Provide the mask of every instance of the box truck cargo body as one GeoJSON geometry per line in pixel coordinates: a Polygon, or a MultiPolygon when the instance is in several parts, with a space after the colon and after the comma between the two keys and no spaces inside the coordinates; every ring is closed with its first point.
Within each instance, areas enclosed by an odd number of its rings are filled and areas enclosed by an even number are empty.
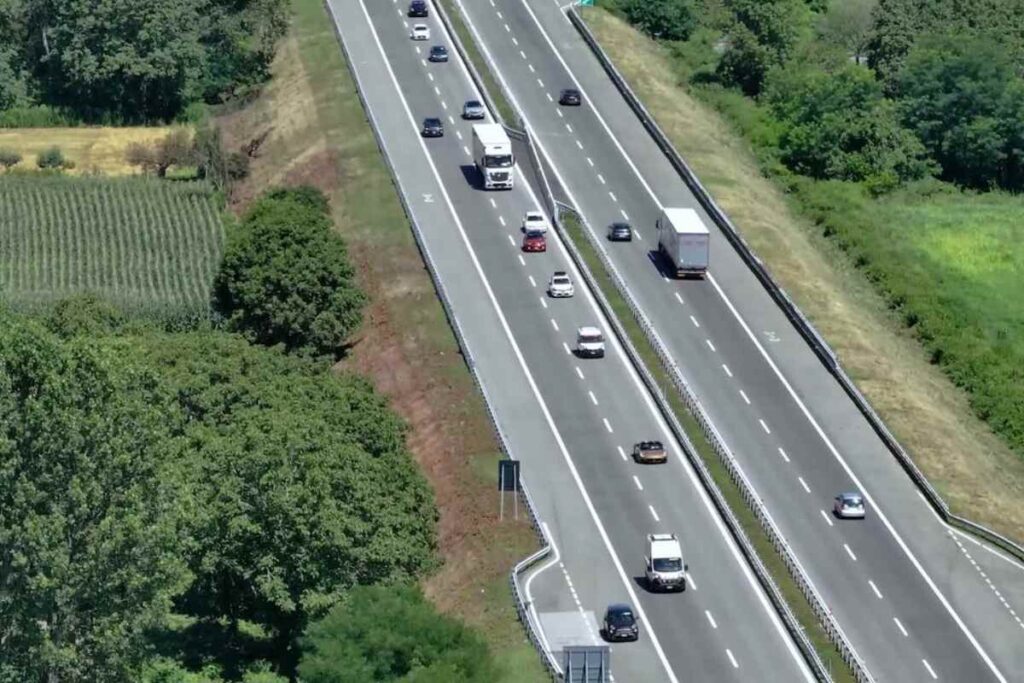
{"type": "Polygon", "coordinates": [[[499,124],[475,124],[473,128],[473,151],[475,163],[482,177],[484,189],[512,189],[514,182],[514,159],[511,142],[504,128],[499,124]]]}
{"type": "Polygon", "coordinates": [[[665,208],[657,221],[659,250],[671,265],[677,277],[696,276],[701,278],[705,275],[709,261],[709,231],[695,210],[687,208],[665,208]]]}

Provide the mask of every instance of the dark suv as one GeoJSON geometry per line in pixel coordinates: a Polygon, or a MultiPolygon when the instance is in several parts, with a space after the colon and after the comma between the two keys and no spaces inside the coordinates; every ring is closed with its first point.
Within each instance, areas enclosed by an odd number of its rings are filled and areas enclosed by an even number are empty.
{"type": "Polygon", "coordinates": [[[412,0],[409,6],[408,13],[408,17],[428,17],[428,8],[426,0],[412,0]]]}
{"type": "Polygon", "coordinates": [[[611,641],[629,640],[634,641],[638,639],[638,626],[636,618],[630,605],[626,604],[613,604],[608,606],[604,618],[602,628],[603,634],[606,640],[611,641]]]}
{"type": "Polygon", "coordinates": [[[444,134],[443,122],[438,118],[424,118],[422,129],[422,137],[442,137],[444,134]]]}

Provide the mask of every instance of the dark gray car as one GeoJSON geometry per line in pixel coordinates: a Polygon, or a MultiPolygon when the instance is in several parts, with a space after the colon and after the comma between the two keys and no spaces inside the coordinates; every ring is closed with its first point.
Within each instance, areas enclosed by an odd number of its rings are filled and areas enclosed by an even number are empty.
{"type": "Polygon", "coordinates": [[[616,222],[609,225],[607,237],[611,241],[632,241],[632,232],[631,227],[628,223],[616,222]]]}
{"type": "Polygon", "coordinates": [[[618,603],[609,605],[605,614],[602,627],[603,635],[607,641],[620,641],[625,640],[634,641],[638,639],[638,624],[634,613],[630,605],[618,603]]]}
{"type": "Polygon", "coordinates": [[[444,127],[441,119],[431,117],[424,119],[421,133],[423,137],[442,137],[444,134],[444,127]]]}
{"type": "Polygon", "coordinates": [[[436,45],[431,47],[428,59],[432,62],[448,62],[449,58],[449,54],[447,48],[442,45],[436,45]]]}

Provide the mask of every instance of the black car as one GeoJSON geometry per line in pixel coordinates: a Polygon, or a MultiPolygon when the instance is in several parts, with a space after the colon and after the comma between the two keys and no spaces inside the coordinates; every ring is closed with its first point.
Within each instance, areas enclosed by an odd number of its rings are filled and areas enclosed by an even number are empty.
{"type": "Polygon", "coordinates": [[[564,89],[560,91],[559,103],[560,105],[571,106],[580,106],[582,100],[580,91],[575,89],[564,89]]]}
{"type": "Polygon", "coordinates": [[[425,118],[423,122],[422,133],[422,137],[442,137],[444,134],[443,122],[438,118],[425,118]]]}
{"type": "Polygon", "coordinates": [[[412,0],[409,6],[408,13],[408,17],[428,17],[428,8],[426,0],[412,0]]]}
{"type": "Polygon", "coordinates": [[[628,223],[616,222],[609,225],[607,238],[611,241],[632,241],[632,231],[630,226],[628,223]]]}
{"type": "Polygon", "coordinates": [[[620,641],[624,640],[635,641],[639,637],[637,620],[630,604],[610,604],[606,611],[603,622],[603,635],[607,641],[620,641]]]}
{"type": "Polygon", "coordinates": [[[449,58],[449,54],[447,48],[442,45],[435,45],[430,48],[428,60],[432,62],[448,62],[449,58]]]}

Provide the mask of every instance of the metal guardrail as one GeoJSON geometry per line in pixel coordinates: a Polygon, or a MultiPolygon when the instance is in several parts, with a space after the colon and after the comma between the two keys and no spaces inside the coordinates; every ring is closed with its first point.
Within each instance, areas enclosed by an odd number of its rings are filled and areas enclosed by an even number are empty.
{"type": "MultiPolygon", "coordinates": [[[[479,376],[471,349],[452,306],[446,289],[441,279],[428,245],[404,194],[396,181],[397,176],[394,165],[381,136],[364,95],[350,55],[338,28],[338,21],[328,1],[324,0],[324,5],[334,24],[334,29],[345,56],[347,65],[355,83],[360,86],[356,89],[382,156],[389,169],[395,189],[411,227],[417,245],[455,336],[464,360],[478,389],[482,394],[489,419],[496,435],[499,447],[506,457],[516,459],[494,413],[489,395],[479,376]]],[[[524,591],[519,585],[519,576],[551,553],[552,545],[540,523],[535,504],[525,483],[521,481],[520,489],[533,526],[542,547],[537,551],[516,564],[511,571],[509,579],[518,614],[526,629],[528,636],[540,654],[544,665],[555,681],[561,680],[562,671],[552,655],[543,645],[538,634],[539,625],[533,623],[524,591]]]]}
{"type": "Polygon", "coordinates": [[[842,367],[837,356],[813,325],[796,306],[788,294],[775,280],[765,265],[746,243],[742,236],[680,155],[600,46],[591,32],[574,8],[568,8],[567,15],[646,129],[701,204],[793,325],[809,344],[828,371],[832,374],[879,437],[922,492],[936,511],[947,523],[975,534],[1024,562],[1024,546],[995,531],[952,512],[949,506],[899,443],[842,367]]]}

